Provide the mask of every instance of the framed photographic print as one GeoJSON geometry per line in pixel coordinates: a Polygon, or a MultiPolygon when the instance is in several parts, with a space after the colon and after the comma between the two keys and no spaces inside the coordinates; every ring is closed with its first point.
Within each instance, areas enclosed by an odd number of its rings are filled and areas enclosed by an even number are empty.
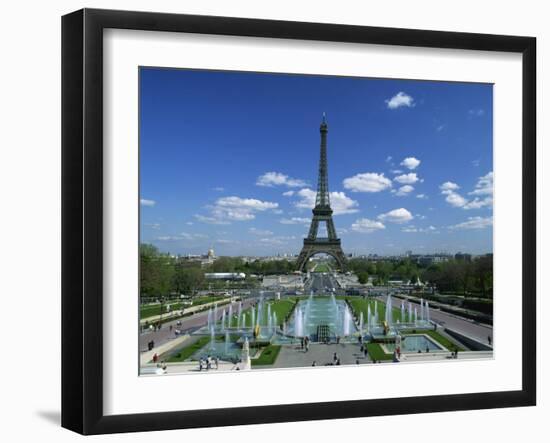
{"type": "Polygon", "coordinates": [[[534,405],[536,400],[535,273],[536,242],[535,71],[535,38],[250,19],[84,9],[62,17],[63,187],[62,426],[84,434],[93,434],[534,405]]]}

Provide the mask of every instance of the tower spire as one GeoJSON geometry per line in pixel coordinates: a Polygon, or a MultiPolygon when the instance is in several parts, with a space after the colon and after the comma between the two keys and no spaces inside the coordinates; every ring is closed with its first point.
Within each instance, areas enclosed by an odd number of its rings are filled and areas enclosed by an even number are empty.
{"type": "Polygon", "coordinates": [[[320,130],[321,135],[320,156],[318,178],[318,184],[316,198],[316,207],[330,207],[330,202],[328,184],[327,146],[327,140],[328,126],[326,122],[326,115],[324,112],[320,130]]]}
{"type": "Polygon", "coordinates": [[[333,211],[330,206],[330,202],[328,185],[327,140],[328,126],[326,120],[326,115],[324,112],[320,128],[321,139],[318,182],[315,207],[312,209],[313,215],[308,235],[304,240],[304,244],[297,261],[297,269],[302,271],[310,257],[318,253],[324,253],[332,255],[338,263],[341,270],[345,268],[346,259],[341,247],[341,242],[337,235],[332,218],[333,211]],[[318,238],[319,223],[326,223],[327,238],[318,238]]]}

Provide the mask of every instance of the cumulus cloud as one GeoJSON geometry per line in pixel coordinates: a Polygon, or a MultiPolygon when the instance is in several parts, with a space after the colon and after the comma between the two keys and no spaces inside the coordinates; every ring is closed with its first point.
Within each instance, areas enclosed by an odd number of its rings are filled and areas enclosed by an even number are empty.
{"type": "Polygon", "coordinates": [[[412,214],[407,209],[403,208],[398,208],[400,209],[395,209],[383,214],[378,215],[378,219],[380,220],[393,223],[406,223],[414,218],[412,214]]]}
{"type": "Polygon", "coordinates": [[[485,207],[491,207],[493,203],[493,173],[492,171],[481,177],[480,176],[474,190],[467,194],[475,197],[470,200],[459,194],[457,190],[461,188],[455,183],[451,182],[444,182],[440,187],[442,194],[446,196],[445,200],[452,206],[456,207],[460,207],[466,210],[475,209],[479,209],[485,207]]]}
{"type": "Polygon", "coordinates": [[[418,194],[417,193],[416,198],[421,199],[427,199],[428,197],[427,195],[422,193],[423,194],[418,194]]]}
{"type": "Polygon", "coordinates": [[[344,179],[343,184],[344,188],[352,191],[353,192],[362,192],[373,193],[382,191],[386,189],[391,188],[392,184],[391,180],[389,178],[385,177],[383,173],[361,173],[351,177],[344,179]]]}
{"type": "Polygon", "coordinates": [[[289,218],[283,218],[278,221],[282,224],[290,225],[301,224],[309,224],[311,220],[308,218],[296,217],[293,217],[289,218]]]}
{"type": "Polygon", "coordinates": [[[492,171],[483,176],[479,178],[477,183],[476,183],[474,191],[473,191],[468,194],[472,195],[493,195],[493,178],[494,176],[492,171]]]}
{"type": "Polygon", "coordinates": [[[401,187],[400,187],[396,193],[394,194],[397,196],[406,196],[410,194],[414,189],[414,187],[410,185],[405,185],[401,187]]]}
{"type": "MultiPolygon", "coordinates": [[[[329,192],[331,207],[334,211],[334,215],[349,214],[358,212],[358,202],[346,196],[344,192],[329,192]]],[[[296,192],[296,196],[300,198],[295,204],[296,208],[307,209],[312,209],[315,205],[316,195],[316,191],[308,188],[304,188],[296,192]]]]}
{"type": "Polygon", "coordinates": [[[351,226],[351,230],[362,233],[370,233],[378,230],[385,229],[385,225],[382,222],[365,218],[356,220],[351,226]]]}
{"type": "Polygon", "coordinates": [[[400,164],[410,170],[416,169],[420,164],[422,162],[414,157],[406,157],[400,164]]]}
{"type": "Polygon", "coordinates": [[[401,91],[389,99],[385,101],[388,109],[396,109],[402,107],[414,107],[415,103],[413,97],[401,91]]]}
{"type": "Polygon", "coordinates": [[[294,192],[296,191],[290,190],[285,192],[281,195],[288,197],[292,196],[296,193],[294,192]]]}
{"type": "Polygon", "coordinates": [[[141,206],[152,207],[156,205],[156,201],[148,199],[140,199],[140,204],[141,206]]]}
{"type": "Polygon", "coordinates": [[[429,226],[424,228],[420,227],[416,227],[412,225],[411,226],[407,226],[401,229],[402,232],[409,233],[438,233],[440,232],[436,230],[438,229],[432,225],[429,226]]]}
{"type": "Polygon", "coordinates": [[[269,202],[251,198],[243,198],[234,196],[219,198],[214,205],[209,207],[211,214],[206,216],[197,214],[195,218],[202,222],[212,224],[227,224],[231,221],[246,221],[254,219],[256,213],[268,210],[275,210],[279,207],[277,203],[269,202]]]}
{"type": "Polygon", "coordinates": [[[493,222],[493,216],[485,217],[475,216],[477,217],[470,217],[464,222],[450,226],[449,225],[449,229],[454,230],[462,230],[479,229],[483,229],[492,226],[493,222]]]}
{"type": "Polygon", "coordinates": [[[395,181],[401,184],[413,184],[420,180],[419,179],[416,173],[409,173],[407,174],[403,174],[398,176],[394,178],[394,182],[395,181]]]}
{"type": "Polygon", "coordinates": [[[282,173],[278,172],[267,172],[257,178],[256,184],[257,186],[272,187],[277,186],[298,187],[302,187],[308,185],[304,180],[292,178],[282,173]]]}

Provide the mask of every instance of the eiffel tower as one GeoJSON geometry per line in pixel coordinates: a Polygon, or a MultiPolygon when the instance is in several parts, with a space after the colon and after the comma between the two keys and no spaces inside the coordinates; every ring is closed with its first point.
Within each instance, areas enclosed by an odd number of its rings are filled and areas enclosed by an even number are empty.
{"type": "Polygon", "coordinates": [[[328,185],[327,146],[327,139],[328,127],[325,114],[323,114],[323,119],[320,127],[321,139],[318,183],[315,206],[312,211],[313,216],[308,236],[304,240],[304,244],[296,264],[298,270],[303,271],[308,261],[312,256],[320,253],[324,253],[332,256],[336,261],[342,271],[345,269],[346,261],[341,245],[341,241],[337,236],[332,217],[333,212],[330,206],[330,201],[328,185]],[[325,222],[328,236],[327,238],[318,238],[319,222],[325,222]]]}

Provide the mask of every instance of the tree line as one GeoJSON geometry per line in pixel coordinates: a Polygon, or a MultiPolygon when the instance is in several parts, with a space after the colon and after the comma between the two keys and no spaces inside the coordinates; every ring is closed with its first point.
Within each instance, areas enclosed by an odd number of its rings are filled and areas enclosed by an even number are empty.
{"type": "Polygon", "coordinates": [[[228,257],[220,257],[208,266],[202,267],[200,263],[172,256],[167,253],[160,252],[157,247],[149,244],[140,244],[140,293],[142,297],[150,297],[167,296],[173,294],[180,294],[193,295],[200,289],[205,288],[209,285],[216,285],[220,282],[206,282],[204,273],[229,272],[244,272],[249,280],[252,274],[260,275],[281,274],[289,273],[294,270],[294,263],[284,259],[278,260],[245,262],[242,258],[228,257]]]}
{"type": "Polygon", "coordinates": [[[486,255],[475,258],[470,261],[460,259],[458,260],[452,259],[444,262],[423,266],[409,259],[405,259],[394,261],[385,260],[373,261],[366,259],[352,259],[348,261],[348,269],[356,274],[360,283],[365,284],[371,276],[375,285],[384,285],[391,279],[398,279],[414,283],[418,279],[436,287],[438,291],[457,293],[467,295],[471,294],[482,297],[492,297],[493,275],[493,255],[486,255]]]}

